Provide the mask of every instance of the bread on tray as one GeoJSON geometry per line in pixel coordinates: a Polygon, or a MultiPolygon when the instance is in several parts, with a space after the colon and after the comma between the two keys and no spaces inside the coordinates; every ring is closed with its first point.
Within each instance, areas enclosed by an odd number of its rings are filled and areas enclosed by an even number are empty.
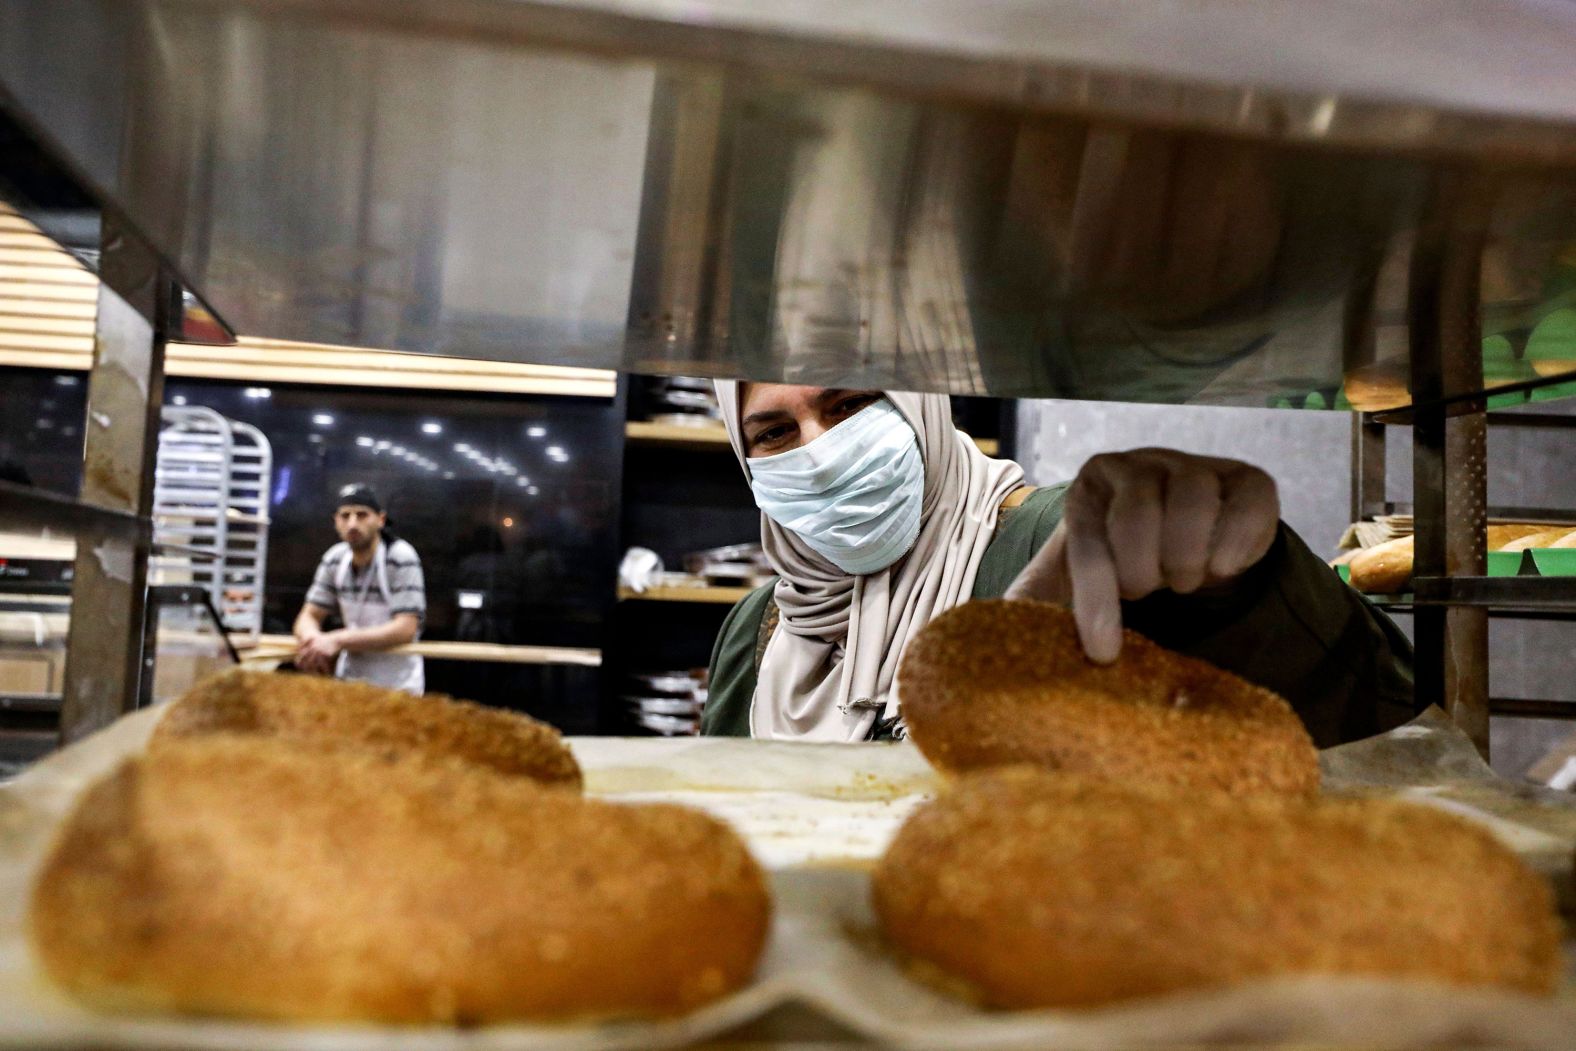
{"type": "Polygon", "coordinates": [[[872,898],[885,938],[920,975],[998,1008],[1080,1007],[1277,976],[1313,974],[1382,976],[1550,994],[1560,977],[1559,926],[1548,885],[1484,829],[1431,807],[1376,800],[1235,799],[1218,793],[1117,784],[1017,768],[969,775],[906,821],[875,871],[872,898]]]}
{"type": "Polygon", "coordinates": [[[1093,664],[1084,654],[1072,614],[1058,605],[1030,601],[984,600],[957,606],[931,621],[909,644],[897,680],[908,733],[935,768],[951,773],[1025,762],[1052,769],[1121,780],[1216,789],[1241,794],[1267,792],[1302,797],[1318,791],[1318,757],[1309,734],[1289,704],[1277,695],[1203,661],[1172,652],[1131,631],[1125,631],[1121,655],[1110,665],[1093,664]]]}
{"type": "Polygon", "coordinates": [[[770,907],[764,876],[737,833],[700,811],[666,804],[622,805],[594,800],[467,764],[384,758],[360,750],[323,751],[268,737],[216,734],[165,744],[126,763],[87,791],[64,826],[35,883],[27,924],[36,955],[53,981],[92,1005],[120,1011],[189,1013],[264,1019],[473,1024],[519,1020],[574,1020],[674,1014],[723,996],[749,980],[767,935],[770,907]]]}
{"type": "Polygon", "coordinates": [[[578,790],[583,780],[579,766],[555,728],[523,715],[435,694],[420,697],[367,683],[296,674],[246,672],[234,669],[202,681],[172,705],[155,730],[149,747],[157,749],[167,742],[224,733],[273,738],[304,748],[364,751],[377,756],[465,762],[550,785],[578,790]]]}
{"type": "MultiPolygon", "coordinates": [[[[1412,578],[1415,552],[1415,537],[1410,535],[1382,543],[1359,551],[1349,560],[1351,585],[1359,591],[1372,594],[1393,594],[1406,590],[1412,578]]],[[[1486,530],[1486,550],[1491,551],[1517,551],[1532,548],[1576,546],[1576,533],[1567,526],[1550,527],[1546,524],[1528,523],[1490,524],[1486,530]]]]}

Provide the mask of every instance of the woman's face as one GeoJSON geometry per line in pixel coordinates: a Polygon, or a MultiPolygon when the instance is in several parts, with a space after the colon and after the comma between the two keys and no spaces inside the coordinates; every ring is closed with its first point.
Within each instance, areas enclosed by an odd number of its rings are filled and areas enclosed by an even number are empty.
{"type": "Polygon", "coordinates": [[[756,383],[747,383],[741,398],[741,428],[746,456],[752,458],[787,452],[806,444],[884,396],[881,391],[756,383]]]}

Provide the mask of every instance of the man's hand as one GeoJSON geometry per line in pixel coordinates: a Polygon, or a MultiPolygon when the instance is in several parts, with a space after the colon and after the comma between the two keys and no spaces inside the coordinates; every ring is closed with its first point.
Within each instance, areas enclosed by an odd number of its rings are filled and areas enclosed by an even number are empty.
{"type": "Polygon", "coordinates": [[[299,642],[294,661],[296,667],[303,671],[316,674],[330,674],[334,672],[336,660],[343,648],[343,644],[337,632],[319,632],[299,642]]]}
{"type": "Polygon", "coordinates": [[[1094,661],[1108,664],[1118,656],[1121,645],[1121,599],[1135,600],[1166,588],[1184,594],[1228,583],[1263,559],[1276,537],[1280,513],[1275,483],[1265,472],[1242,462],[1154,448],[1095,456],[1085,464],[1067,494],[1063,521],[1006,592],[1006,598],[1051,600],[1072,607],[1085,653],[1094,661]]]}

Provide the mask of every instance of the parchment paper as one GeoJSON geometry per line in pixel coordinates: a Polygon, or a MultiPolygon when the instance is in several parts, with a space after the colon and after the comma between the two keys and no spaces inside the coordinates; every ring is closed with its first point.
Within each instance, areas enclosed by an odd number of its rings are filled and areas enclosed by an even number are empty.
{"type": "MultiPolygon", "coordinates": [[[[680,1020],[612,1025],[498,1026],[467,1030],[332,1026],[285,1026],[192,1019],[118,1017],[89,1013],[61,996],[38,974],[21,935],[27,888],[57,825],[85,785],[143,746],[160,711],[135,714],[46,760],[0,790],[0,1048],[76,1047],[334,1051],[381,1051],[385,1049],[568,1051],[678,1046],[726,1033],[782,1005],[797,1004],[877,1042],[912,1048],[1103,1048],[1223,1044],[1417,1047],[1470,1045],[1546,1049],[1576,1048],[1576,986],[1552,1000],[1400,982],[1315,977],[1154,999],[1096,1011],[988,1013],[911,981],[879,945],[868,903],[868,869],[909,811],[940,785],[912,746],[787,745],[737,740],[571,739],[591,793],[621,800],[663,799],[697,805],[735,824],[771,871],[776,905],[772,937],[754,984],[740,993],[680,1020]]],[[[1324,755],[1327,790],[1415,797],[1480,819],[1552,877],[1562,856],[1567,880],[1576,832],[1571,802],[1497,780],[1443,715],[1428,715],[1383,738],[1331,750],[1324,755]]]]}

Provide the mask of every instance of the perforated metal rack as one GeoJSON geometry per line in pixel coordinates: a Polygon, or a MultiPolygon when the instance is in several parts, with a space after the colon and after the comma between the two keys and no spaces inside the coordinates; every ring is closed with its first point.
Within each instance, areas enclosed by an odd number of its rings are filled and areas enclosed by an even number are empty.
{"type": "Polygon", "coordinates": [[[163,427],[159,435],[153,505],[155,552],[150,568],[155,583],[194,585],[204,590],[227,631],[255,642],[261,631],[268,530],[268,494],[272,472],[272,450],[265,436],[253,426],[229,419],[206,407],[165,407],[162,413],[163,427]]]}

